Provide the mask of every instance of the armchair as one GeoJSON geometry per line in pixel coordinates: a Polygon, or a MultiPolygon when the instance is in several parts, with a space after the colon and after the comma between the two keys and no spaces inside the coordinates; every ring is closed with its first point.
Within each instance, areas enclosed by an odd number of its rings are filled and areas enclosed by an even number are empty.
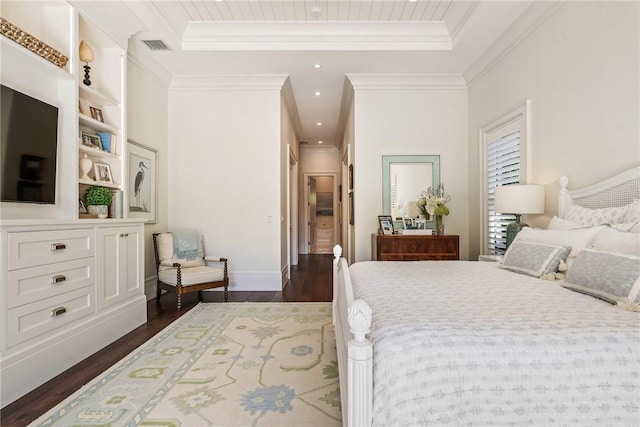
{"type": "MultiPolygon", "coordinates": [[[[182,305],[181,296],[187,293],[198,292],[199,300],[202,301],[202,291],[218,287],[224,287],[224,301],[228,301],[228,259],[221,257],[203,256],[203,250],[199,252],[197,257],[193,259],[180,259],[175,256],[174,234],[170,232],[153,233],[153,240],[157,274],[156,300],[159,302],[162,290],[176,293],[177,299],[177,310],[180,311],[182,305]],[[211,266],[207,263],[216,263],[216,266],[211,266]]],[[[197,233],[198,244],[202,247],[202,237],[197,233]]]]}

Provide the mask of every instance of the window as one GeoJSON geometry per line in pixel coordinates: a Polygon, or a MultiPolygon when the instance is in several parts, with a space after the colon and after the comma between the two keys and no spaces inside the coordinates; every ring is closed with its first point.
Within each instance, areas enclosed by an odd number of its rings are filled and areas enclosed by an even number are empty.
{"type": "Polygon", "coordinates": [[[515,110],[481,129],[483,179],[481,181],[481,191],[483,211],[481,215],[482,221],[482,237],[485,254],[504,254],[506,247],[506,226],[515,220],[515,214],[496,214],[494,204],[495,190],[497,186],[521,183],[527,182],[527,147],[529,123],[529,100],[515,110]]]}
{"type": "Polygon", "coordinates": [[[516,131],[507,134],[495,140],[488,142],[486,155],[487,161],[486,169],[487,173],[486,185],[487,225],[487,238],[488,250],[490,254],[503,254],[506,250],[506,229],[508,224],[515,221],[515,214],[500,214],[495,212],[495,188],[502,185],[520,183],[520,132],[516,131]]]}

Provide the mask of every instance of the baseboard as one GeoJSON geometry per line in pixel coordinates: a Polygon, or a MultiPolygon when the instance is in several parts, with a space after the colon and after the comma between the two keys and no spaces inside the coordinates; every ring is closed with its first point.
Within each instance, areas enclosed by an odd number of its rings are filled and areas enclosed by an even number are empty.
{"type": "Polygon", "coordinates": [[[0,374],[2,381],[0,385],[0,407],[4,407],[18,399],[126,334],[146,322],[146,302],[143,295],[116,307],[111,308],[97,314],[56,336],[48,337],[46,341],[29,346],[8,355],[2,354],[0,374]]]}

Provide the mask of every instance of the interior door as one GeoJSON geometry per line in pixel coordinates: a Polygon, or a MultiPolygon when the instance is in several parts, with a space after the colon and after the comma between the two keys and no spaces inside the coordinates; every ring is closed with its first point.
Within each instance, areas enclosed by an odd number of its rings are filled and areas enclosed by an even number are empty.
{"type": "Polygon", "coordinates": [[[316,179],[313,177],[309,177],[309,199],[308,203],[309,227],[309,253],[315,253],[317,244],[316,229],[316,206],[317,202],[316,179]]]}

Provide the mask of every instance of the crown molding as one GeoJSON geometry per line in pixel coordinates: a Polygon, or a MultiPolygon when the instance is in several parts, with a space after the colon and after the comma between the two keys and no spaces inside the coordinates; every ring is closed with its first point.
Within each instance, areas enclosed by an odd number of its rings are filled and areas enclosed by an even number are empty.
{"type": "Polygon", "coordinates": [[[481,56],[462,73],[469,87],[473,86],[481,77],[487,73],[507,56],[539,27],[543,23],[561,7],[563,6],[566,0],[561,1],[536,1],[495,41],[481,56]]]}
{"type": "Polygon", "coordinates": [[[354,90],[414,90],[437,89],[467,89],[466,83],[462,75],[450,74],[346,74],[347,77],[354,90]]]}
{"type": "Polygon", "coordinates": [[[347,51],[351,50],[450,51],[452,46],[450,34],[444,22],[369,22],[365,21],[349,22],[326,21],[304,22],[293,21],[277,22],[217,22],[188,22],[182,40],[183,50],[222,51],[248,51],[281,50],[290,51],[307,50],[347,51]]]}
{"type": "Polygon", "coordinates": [[[173,76],[170,86],[170,90],[192,91],[205,90],[232,91],[240,89],[261,90],[281,90],[288,76],[284,74],[261,75],[261,74],[223,74],[219,75],[206,75],[202,76],[190,75],[181,75],[173,76]]]}

